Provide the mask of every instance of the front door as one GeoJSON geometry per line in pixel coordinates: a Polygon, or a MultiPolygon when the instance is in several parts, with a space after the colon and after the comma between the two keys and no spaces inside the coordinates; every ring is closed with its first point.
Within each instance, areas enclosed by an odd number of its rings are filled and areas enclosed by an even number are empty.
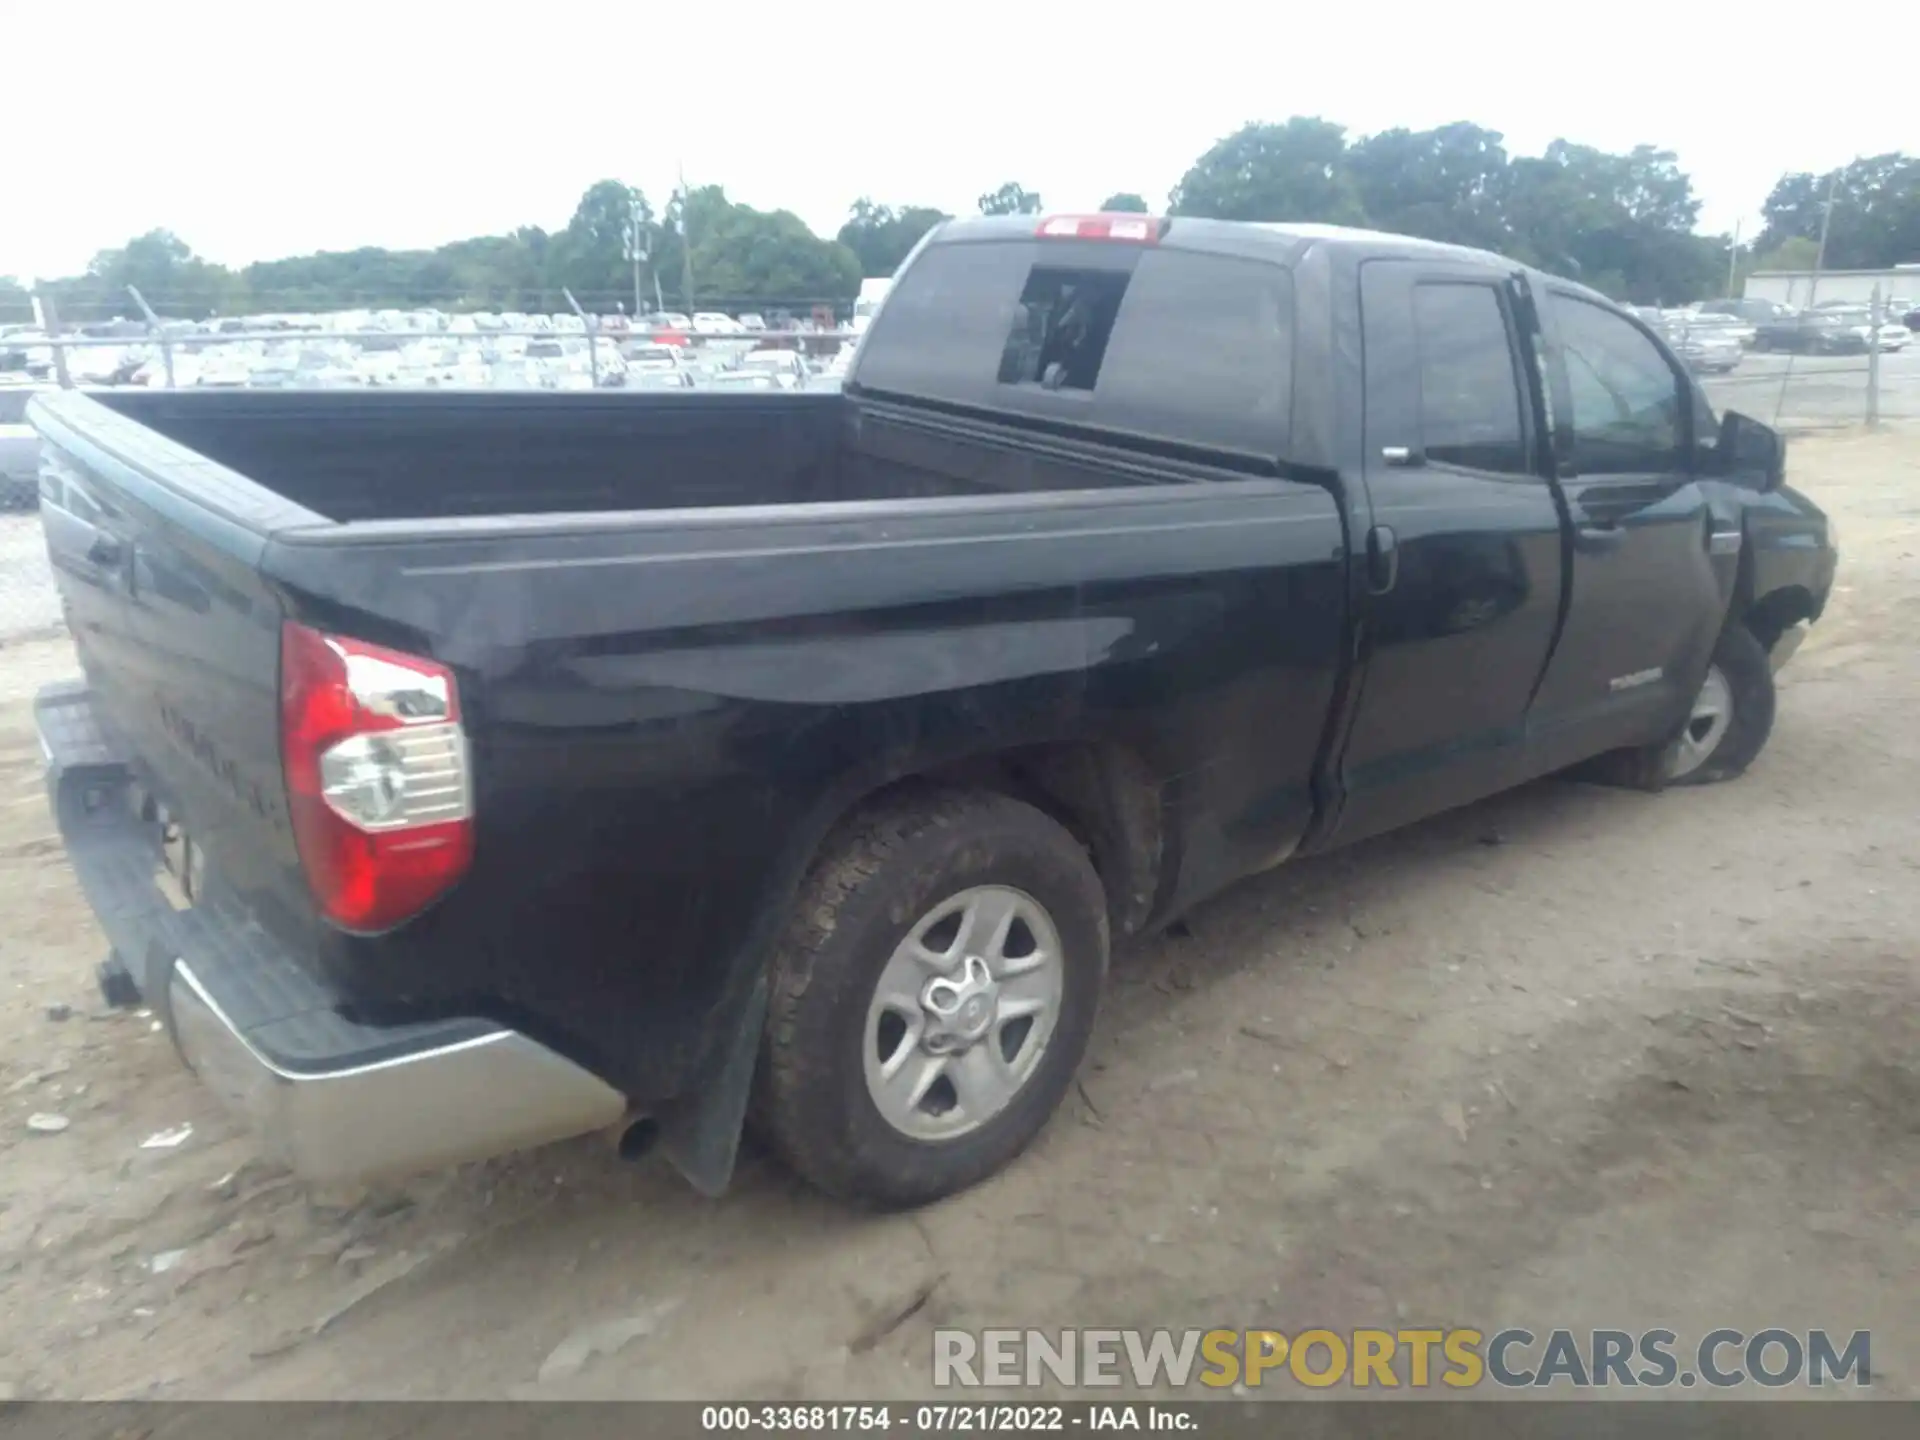
{"type": "Polygon", "coordinates": [[[1566,624],[1535,701],[1530,724],[1531,769],[1541,773],[1604,750],[1662,740],[1688,708],[1706,670],[1725,607],[1708,504],[1693,474],[1691,384],[1649,334],[1628,317],[1601,303],[1549,287],[1543,306],[1557,423],[1564,431],[1559,478],[1572,518],[1571,597],[1566,624]]]}
{"type": "Polygon", "coordinates": [[[1547,475],[1551,457],[1538,428],[1539,384],[1513,278],[1482,266],[1382,259],[1361,266],[1365,380],[1365,483],[1371,506],[1369,593],[1362,606],[1362,693],[1344,751],[1338,842],[1361,838],[1501,789],[1522,763],[1528,702],[1547,662],[1559,613],[1563,572],[1560,514],[1547,475]]]}

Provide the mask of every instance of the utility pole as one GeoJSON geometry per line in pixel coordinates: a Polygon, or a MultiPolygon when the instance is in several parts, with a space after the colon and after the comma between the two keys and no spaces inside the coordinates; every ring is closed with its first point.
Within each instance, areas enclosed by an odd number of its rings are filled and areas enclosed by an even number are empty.
{"type": "Polygon", "coordinates": [[[1806,308],[1812,308],[1816,296],[1819,280],[1824,268],[1824,260],[1835,202],[1838,182],[1847,165],[1835,170],[1830,178],[1825,202],[1813,276],[1810,283],[1806,308]]]}
{"type": "Polygon", "coordinates": [[[129,294],[144,315],[150,336],[158,340],[161,349],[168,388],[175,388],[176,383],[172,345],[162,322],[148,304],[139,290],[131,284],[127,288],[129,294]]]}
{"type": "Polygon", "coordinates": [[[599,387],[599,364],[597,354],[598,328],[598,317],[589,315],[580,305],[569,288],[563,287],[562,292],[567,302],[582,323],[588,339],[590,374],[593,387],[596,391],[599,387]]]}
{"type": "Polygon", "coordinates": [[[641,272],[643,262],[647,257],[644,251],[641,212],[642,201],[638,190],[630,191],[629,203],[630,215],[629,246],[633,269],[633,313],[636,322],[643,312],[641,272]]]}
{"type": "Polygon", "coordinates": [[[1741,227],[1741,222],[1737,220],[1729,247],[1729,266],[1726,293],[1728,299],[1734,298],[1734,292],[1741,227]]]}
{"type": "Polygon", "coordinates": [[[1868,351],[1866,424],[1870,430],[1879,426],[1880,341],[1879,332],[1883,317],[1883,291],[1877,282],[1873,287],[1869,310],[1869,322],[1870,330],[1868,351]]]}
{"type": "Polygon", "coordinates": [[[37,319],[52,345],[56,375],[60,389],[72,389],[72,383],[65,345],[61,338],[61,328],[56,302],[51,291],[34,293],[33,303],[37,319]]]}
{"type": "Polygon", "coordinates": [[[690,193],[687,187],[683,165],[678,167],[680,198],[680,223],[682,246],[682,269],[683,301],[690,315],[695,308],[694,293],[694,277],[691,256],[692,243],[691,239],[689,209],[690,193]]]}

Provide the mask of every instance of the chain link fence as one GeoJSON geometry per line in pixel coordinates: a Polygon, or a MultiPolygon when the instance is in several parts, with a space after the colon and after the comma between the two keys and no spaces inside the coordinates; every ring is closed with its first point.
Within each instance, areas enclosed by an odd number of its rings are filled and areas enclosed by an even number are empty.
{"type": "Polygon", "coordinates": [[[1910,343],[1874,356],[1859,353],[1837,355],[1748,353],[1732,373],[1702,377],[1704,386],[1717,408],[1738,410],[1794,434],[1840,429],[1880,422],[1920,423],[1920,335],[1910,343]]]}

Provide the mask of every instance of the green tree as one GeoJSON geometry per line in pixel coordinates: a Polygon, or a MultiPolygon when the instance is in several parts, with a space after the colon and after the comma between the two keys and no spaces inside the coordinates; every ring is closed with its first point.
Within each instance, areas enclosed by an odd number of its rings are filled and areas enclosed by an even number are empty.
{"type": "Polygon", "coordinates": [[[764,212],[730,202],[721,186],[702,186],[672,197],[663,215],[658,264],[664,290],[682,309],[723,308],[780,303],[847,305],[857,293],[862,276],[860,260],[846,244],[822,239],[789,211],[764,212]],[[685,294],[683,255],[690,241],[694,294],[685,294]]]}
{"type": "Polygon", "coordinates": [[[64,322],[78,324],[140,314],[127,289],[135,286],[156,312],[181,318],[198,318],[244,307],[247,296],[245,281],[226,268],[196,256],[185,242],[168,230],[157,229],[131,239],[123,247],[97,252],[84,275],[52,285],[64,322]]]}
{"type": "Polygon", "coordinates": [[[1740,269],[1742,279],[1754,273],[1776,271],[1813,271],[1820,255],[1817,239],[1794,235],[1784,238],[1767,250],[1754,249],[1746,258],[1740,269]]]}
{"type": "Polygon", "coordinates": [[[1894,152],[1856,160],[1836,172],[1817,175],[1796,172],[1782,177],[1762,206],[1766,224],[1755,245],[1756,251],[1770,251],[1792,238],[1818,243],[1823,212],[1830,189],[1834,202],[1825,263],[1834,269],[1877,269],[1920,258],[1920,157],[1894,152]]]}
{"type": "Polygon", "coordinates": [[[1348,167],[1344,127],[1316,117],[1294,117],[1282,124],[1251,123],[1217,143],[1194,163],[1170,197],[1173,214],[1256,221],[1283,221],[1358,224],[1365,214],[1348,167]]]}
{"type": "Polygon", "coordinates": [[[1509,160],[1500,134],[1472,124],[1457,122],[1426,131],[1388,130],[1359,141],[1347,150],[1345,160],[1366,218],[1377,228],[1444,242],[1498,250],[1509,240],[1503,215],[1509,160]]]}
{"type": "Polygon", "coordinates": [[[877,204],[868,197],[863,197],[854,203],[836,238],[858,257],[863,277],[880,278],[891,276],[922,236],[935,225],[952,217],[933,207],[911,206],[897,209],[877,204]]]}
{"type": "Polygon", "coordinates": [[[30,293],[13,276],[0,276],[0,324],[29,324],[34,320],[30,293]]]}
{"type": "Polygon", "coordinates": [[[1011,215],[1040,213],[1042,202],[1040,195],[1029,191],[1019,184],[1010,181],[978,198],[979,212],[983,215],[1011,215]]]}
{"type": "Polygon", "coordinates": [[[639,207],[643,251],[652,254],[654,235],[653,214],[642,193],[620,181],[609,179],[596,182],[584,192],[566,228],[553,237],[546,269],[555,286],[569,288],[584,308],[610,311],[618,301],[631,302],[633,215],[635,205],[639,207]]]}
{"type": "Polygon", "coordinates": [[[1143,197],[1134,192],[1118,192],[1104,199],[1099,208],[1102,213],[1133,213],[1144,214],[1149,213],[1149,205],[1143,197]]]}
{"type": "Polygon", "coordinates": [[[1541,157],[1516,159],[1509,165],[1504,210],[1510,253],[1541,268],[1576,279],[1615,298],[1636,303],[1674,304],[1719,292],[1725,277],[1726,238],[1698,236],[1691,231],[1700,206],[1672,153],[1644,145],[1622,156],[1556,139],[1541,157]]]}

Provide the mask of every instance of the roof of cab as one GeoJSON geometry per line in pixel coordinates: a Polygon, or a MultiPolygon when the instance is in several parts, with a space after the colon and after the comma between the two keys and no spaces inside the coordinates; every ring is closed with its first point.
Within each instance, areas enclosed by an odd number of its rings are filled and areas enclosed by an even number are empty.
{"type": "MultiPolygon", "coordinates": [[[[1513,269],[1518,263],[1487,251],[1362,228],[1310,223],[1247,222],[1193,217],[1171,217],[1158,243],[1163,248],[1253,256],[1292,266],[1319,246],[1357,252],[1357,258],[1386,257],[1432,258],[1513,269]]],[[[1033,237],[1049,215],[973,216],[941,224],[929,242],[940,244],[1033,237]]]]}
{"type": "MultiPolygon", "coordinates": [[[[1617,302],[1579,282],[1547,273],[1495,252],[1370,229],[1304,222],[1253,222],[1194,217],[1170,217],[1157,248],[1253,259],[1295,268],[1310,257],[1338,255],[1349,264],[1372,259],[1420,259],[1478,266],[1509,273],[1523,271],[1559,289],[1617,309],[1617,302]]],[[[1046,220],[1084,212],[1054,212],[1050,214],[959,218],[937,225],[923,243],[940,244],[1033,238],[1046,220]]],[[[1126,243],[1092,239],[1093,244],[1126,243]]],[[[1069,238],[1048,243],[1075,243],[1069,238]]]]}

